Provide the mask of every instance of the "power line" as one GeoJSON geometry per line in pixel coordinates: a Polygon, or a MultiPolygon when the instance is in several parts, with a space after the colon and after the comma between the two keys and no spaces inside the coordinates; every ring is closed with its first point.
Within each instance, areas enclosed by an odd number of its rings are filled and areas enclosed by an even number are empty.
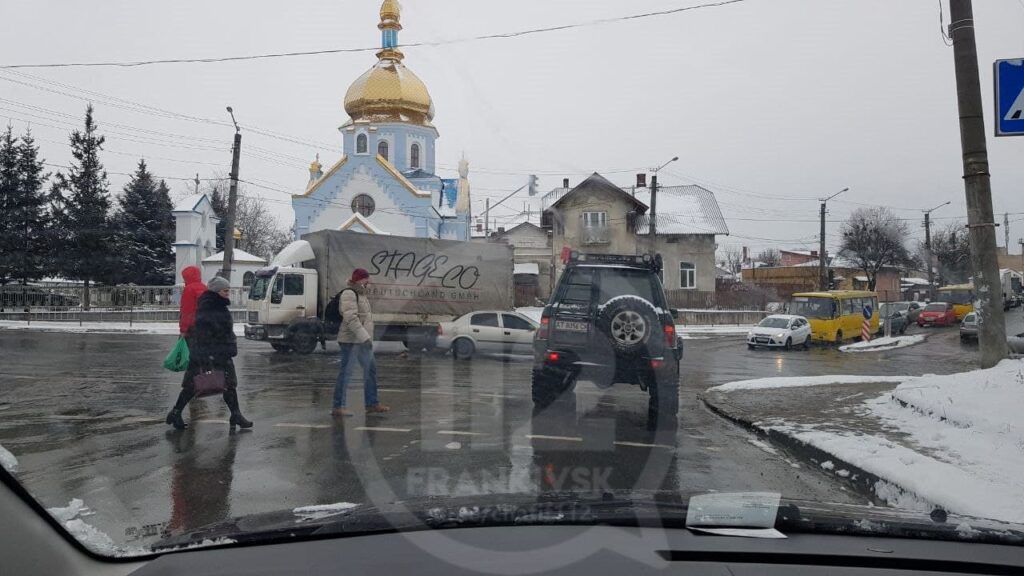
{"type": "MultiPolygon", "coordinates": [[[[345,53],[373,52],[378,51],[380,47],[363,47],[361,48],[342,48],[307,51],[298,51],[236,56],[197,58],[177,58],[134,61],[84,62],[0,65],[0,69],[40,68],[95,67],[137,67],[162,64],[213,63],[257,60],[345,53]]],[[[632,20],[664,16],[695,10],[720,7],[739,3],[747,0],[723,0],[717,2],[681,7],[659,11],[593,20],[570,24],[528,29],[510,32],[474,36],[444,41],[429,41],[401,44],[397,48],[424,47],[431,47],[476,41],[499,39],[505,39],[632,20]]]]}

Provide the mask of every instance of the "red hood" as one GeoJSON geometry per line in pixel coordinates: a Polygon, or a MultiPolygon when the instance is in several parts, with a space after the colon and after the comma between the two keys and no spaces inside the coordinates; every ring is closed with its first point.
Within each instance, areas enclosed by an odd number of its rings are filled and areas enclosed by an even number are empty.
{"type": "Polygon", "coordinates": [[[926,316],[943,316],[948,312],[944,311],[922,311],[919,315],[926,316]]]}
{"type": "Polygon", "coordinates": [[[187,285],[201,282],[201,270],[196,266],[188,266],[182,270],[181,274],[183,279],[185,280],[185,284],[187,285]]]}

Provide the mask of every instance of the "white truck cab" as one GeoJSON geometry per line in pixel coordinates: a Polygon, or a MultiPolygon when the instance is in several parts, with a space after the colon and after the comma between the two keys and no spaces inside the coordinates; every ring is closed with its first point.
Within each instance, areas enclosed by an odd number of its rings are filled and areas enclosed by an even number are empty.
{"type": "Polygon", "coordinates": [[[298,241],[290,245],[278,255],[271,266],[257,271],[255,280],[249,292],[245,329],[245,338],[253,340],[268,341],[275,350],[284,351],[294,350],[303,353],[310,353],[322,338],[318,312],[318,274],[316,270],[296,266],[299,262],[313,258],[308,243],[298,241]]]}

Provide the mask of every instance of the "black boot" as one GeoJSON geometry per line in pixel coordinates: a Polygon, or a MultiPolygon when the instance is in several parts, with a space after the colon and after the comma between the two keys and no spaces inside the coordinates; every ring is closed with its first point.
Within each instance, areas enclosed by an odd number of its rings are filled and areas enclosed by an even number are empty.
{"type": "Polygon", "coordinates": [[[182,419],[181,414],[184,408],[194,395],[194,391],[183,388],[180,393],[175,405],[166,418],[166,423],[172,425],[179,430],[187,428],[187,424],[182,419]]]}
{"type": "Polygon", "coordinates": [[[232,389],[228,389],[223,393],[223,397],[231,413],[229,422],[232,427],[237,426],[244,429],[253,427],[253,422],[245,418],[241,413],[236,390],[232,389]]]}

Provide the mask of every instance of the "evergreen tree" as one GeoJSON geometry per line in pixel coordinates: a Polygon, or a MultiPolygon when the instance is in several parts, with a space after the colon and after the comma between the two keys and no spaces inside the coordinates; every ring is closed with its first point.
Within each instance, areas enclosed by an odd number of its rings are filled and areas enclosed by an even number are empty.
{"type": "Polygon", "coordinates": [[[43,188],[48,176],[30,131],[26,131],[17,147],[18,185],[16,195],[10,199],[4,211],[5,217],[11,227],[4,237],[9,242],[13,258],[10,261],[11,277],[23,284],[41,278],[45,273],[45,263],[49,247],[46,240],[46,235],[49,225],[46,209],[46,195],[43,188]]]}
{"type": "Polygon", "coordinates": [[[120,265],[116,275],[116,281],[141,285],[166,285],[172,283],[173,263],[172,245],[174,237],[174,226],[169,191],[164,181],[156,183],[144,160],[140,160],[136,171],[124,188],[119,201],[119,211],[114,220],[120,265]]]}
{"type": "Polygon", "coordinates": [[[108,281],[116,267],[115,263],[118,257],[114,250],[107,176],[99,157],[105,138],[97,133],[97,127],[93,119],[93,108],[91,104],[87,107],[83,131],[73,131],[70,141],[74,160],[67,172],[57,173],[51,201],[56,208],[62,211],[57,223],[65,226],[53,263],[57,272],[68,278],[82,280],[84,284],[83,306],[88,309],[90,283],[108,281]]]}
{"type": "Polygon", "coordinates": [[[214,186],[209,197],[212,207],[215,213],[220,219],[216,228],[216,251],[219,252],[224,249],[224,234],[226,227],[226,220],[228,209],[228,199],[226,195],[220,191],[219,187],[214,186]]]}
{"type": "Polygon", "coordinates": [[[0,284],[5,284],[10,280],[12,272],[10,265],[13,257],[13,244],[9,241],[12,231],[12,222],[7,216],[11,205],[17,195],[19,184],[16,142],[13,133],[12,128],[9,124],[5,132],[0,139],[0,214],[4,214],[0,221],[0,284]]]}

